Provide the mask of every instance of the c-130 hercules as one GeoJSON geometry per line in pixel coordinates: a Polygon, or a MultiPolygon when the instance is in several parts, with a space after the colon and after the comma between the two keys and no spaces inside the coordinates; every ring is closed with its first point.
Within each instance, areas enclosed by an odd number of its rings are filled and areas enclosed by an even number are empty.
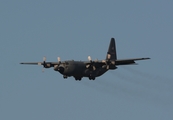
{"type": "Polygon", "coordinates": [[[82,78],[83,77],[88,77],[90,81],[91,80],[95,80],[95,78],[100,76],[102,75],[109,70],[114,70],[118,68],[116,67],[120,65],[124,65],[137,64],[134,62],[138,60],[142,60],[151,59],[149,58],[142,58],[124,59],[117,59],[116,48],[115,43],[115,39],[113,38],[111,38],[110,43],[106,57],[106,59],[104,60],[97,60],[93,61],[89,55],[88,58],[89,61],[73,61],[75,60],[61,61],[59,56],[58,59],[57,57],[58,62],[46,62],[46,58],[44,56],[43,61],[44,62],[36,62],[22,63],[20,64],[38,65],[43,65],[44,68],[48,68],[53,67],[55,71],[57,71],[62,74],[64,79],[65,79],[72,76],[76,79],[74,80],[79,80],[79,82],[82,78]]]}

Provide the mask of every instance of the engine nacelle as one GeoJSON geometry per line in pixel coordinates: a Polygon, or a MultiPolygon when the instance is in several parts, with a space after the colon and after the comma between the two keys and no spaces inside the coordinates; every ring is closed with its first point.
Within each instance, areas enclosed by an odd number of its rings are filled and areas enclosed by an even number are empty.
{"type": "Polygon", "coordinates": [[[63,65],[55,65],[54,68],[55,71],[59,71],[62,75],[63,74],[65,69],[63,65]]]}
{"type": "Polygon", "coordinates": [[[44,68],[50,68],[51,66],[51,64],[46,64],[45,63],[44,68]]]}
{"type": "Polygon", "coordinates": [[[55,71],[58,71],[58,65],[55,65],[54,68],[55,71]]]}

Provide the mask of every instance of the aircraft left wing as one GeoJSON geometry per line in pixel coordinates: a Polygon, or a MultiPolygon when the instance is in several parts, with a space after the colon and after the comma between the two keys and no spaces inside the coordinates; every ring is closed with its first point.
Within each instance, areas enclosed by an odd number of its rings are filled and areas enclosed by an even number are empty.
{"type": "Polygon", "coordinates": [[[106,65],[107,69],[109,69],[109,66],[112,65],[116,66],[123,65],[127,65],[136,64],[135,61],[142,60],[146,60],[151,58],[134,58],[132,59],[126,59],[112,60],[107,60],[97,61],[87,62],[85,63],[87,68],[93,68],[93,70],[94,70],[103,66],[106,65]]]}
{"type": "Polygon", "coordinates": [[[135,64],[135,61],[142,60],[146,60],[151,58],[134,58],[132,59],[123,59],[115,60],[115,64],[118,65],[124,65],[135,64]]]}

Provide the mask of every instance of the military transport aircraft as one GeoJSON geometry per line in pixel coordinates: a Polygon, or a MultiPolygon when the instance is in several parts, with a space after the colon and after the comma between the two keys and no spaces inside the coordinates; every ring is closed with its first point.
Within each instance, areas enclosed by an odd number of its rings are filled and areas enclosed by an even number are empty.
{"type": "Polygon", "coordinates": [[[124,59],[117,59],[116,48],[115,43],[115,39],[113,38],[111,38],[110,43],[106,57],[106,59],[102,60],[97,60],[93,61],[89,55],[88,57],[88,61],[73,61],[75,60],[61,61],[59,56],[57,59],[57,62],[46,62],[46,58],[44,56],[43,61],[44,62],[34,62],[22,63],[20,64],[38,65],[43,65],[44,68],[48,68],[53,67],[55,71],[57,71],[62,74],[64,79],[65,79],[68,77],[73,76],[75,79],[80,81],[82,78],[83,77],[88,77],[90,81],[91,80],[95,80],[95,78],[100,76],[102,75],[109,70],[112,70],[117,69],[117,66],[122,65],[137,64],[134,62],[138,60],[142,60],[151,59],[149,58],[142,58],[124,59]]]}

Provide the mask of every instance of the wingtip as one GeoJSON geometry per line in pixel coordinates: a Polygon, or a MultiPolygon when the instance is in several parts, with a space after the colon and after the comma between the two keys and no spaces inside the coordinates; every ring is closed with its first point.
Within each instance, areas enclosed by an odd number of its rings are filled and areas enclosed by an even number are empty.
{"type": "Polygon", "coordinates": [[[145,60],[148,59],[152,59],[148,57],[146,58],[141,58],[145,60]]]}

